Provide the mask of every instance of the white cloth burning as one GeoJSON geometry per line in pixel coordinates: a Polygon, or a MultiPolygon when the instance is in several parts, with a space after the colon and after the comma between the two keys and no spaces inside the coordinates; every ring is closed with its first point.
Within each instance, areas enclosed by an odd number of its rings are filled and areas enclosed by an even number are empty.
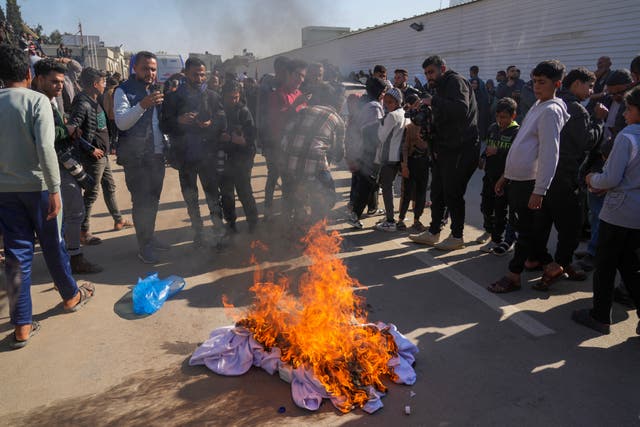
{"type": "MultiPolygon", "coordinates": [[[[280,361],[281,351],[276,346],[268,351],[256,341],[248,330],[241,327],[227,326],[213,330],[208,340],[196,349],[189,362],[191,366],[204,365],[217,374],[228,376],[244,375],[252,366],[260,367],[272,375],[278,370],[282,379],[291,383],[292,397],[297,406],[313,411],[317,410],[325,398],[330,399],[336,408],[340,409],[345,400],[343,396],[331,396],[320,381],[316,378],[311,370],[304,367],[293,368],[289,365],[285,365],[280,361]]],[[[389,360],[388,366],[392,367],[397,378],[393,381],[399,384],[413,385],[417,379],[413,366],[418,348],[399,332],[395,325],[378,322],[374,325],[381,330],[388,328],[398,348],[398,355],[389,360]]],[[[366,389],[370,400],[362,407],[365,412],[372,413],[383,407],[381,398],[385,395],[370,386],[366,389]]]]}

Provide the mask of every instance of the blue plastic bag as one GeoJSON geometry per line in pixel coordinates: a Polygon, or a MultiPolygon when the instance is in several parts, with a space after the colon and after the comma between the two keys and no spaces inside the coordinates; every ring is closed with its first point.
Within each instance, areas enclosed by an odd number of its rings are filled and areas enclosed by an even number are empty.
{"type": "Polygon", "coordinates": [[[184,279],[178,276],[172,275],[164,279],[160,279],[157,273],[151,273],[143,279],[139,279],[132,292],[133,308],[135,314],[142,315],[147,314],[147,315],[155,313],[164,303],[169,298],[184,288],[185,284],[184,279]]]}

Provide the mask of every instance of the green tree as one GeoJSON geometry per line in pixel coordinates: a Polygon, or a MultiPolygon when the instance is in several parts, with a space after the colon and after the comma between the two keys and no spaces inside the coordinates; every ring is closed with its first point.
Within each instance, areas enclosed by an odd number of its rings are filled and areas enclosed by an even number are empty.
{"type": "Polygon", "coordinates": [[[6,0],[6,17],[8,22],[13,26],[13,30],[18,34],[22,32],[23,30],[22,26],[23,22],[21,15],[20,7],[17,3],[17,0],[6,0]]]}
{"type": "Polygon", "coordinates": [[[55,30],[50,33],[48,40],[50,44],[54,44],[58,45],[63,42],[62,41],[62,35],[59,30],[55,30]]]}

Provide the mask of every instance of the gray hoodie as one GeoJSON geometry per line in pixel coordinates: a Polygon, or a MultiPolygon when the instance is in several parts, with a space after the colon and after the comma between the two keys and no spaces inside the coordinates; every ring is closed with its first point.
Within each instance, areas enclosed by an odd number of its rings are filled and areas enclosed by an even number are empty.
{"type": "Polygon", "coordinates": [[[507,179],[515,181],[528,181],[535,180],[534,194],[545,195],[554,176],[559,156],[559,144],[561,130],[570,117],[567,112],[565,103],[559,98],[554,98],[547,101],[535,103],[526,115],[518,133],[508,153],[506,163],[504,175],[507,179]]]}
{"type": "Polygon", "coordinates": [[[601,173],[591,175],[591,186],[596,189],[607,190],[604,205],[599,216],[601,220],[617,226],[634,229],[640,229],[640,124],[633,124],[626,127],[617,135],[611,152],[601,173]]]}

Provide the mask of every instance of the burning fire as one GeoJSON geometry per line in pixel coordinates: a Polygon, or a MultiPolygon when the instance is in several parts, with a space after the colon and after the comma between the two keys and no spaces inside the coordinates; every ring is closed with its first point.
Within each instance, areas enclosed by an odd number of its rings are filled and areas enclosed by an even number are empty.
{"type": "MultiPolygon", "coordinates": [[[[298,287],[299,296],[292,295],[289,281],[285,278],[274,280],[272,275],[264,279],[262,272],[257,272],[251,291],[255,293],[255,301],[237,324],[249,330],[256,341],[266,348],[278,347],[281,351],[281,361],[295,367],[303,366],[311,370],[329,394],[346,399],[339,409],[346,413],[355,407],[363,407],[370,397],[367,390],[371,386],[382,393],[387,390],[381,379],[386,376],[394,380],[396,376],[388,364],[389,360],[398,354],[398,347],[389,331],[367,323],[367,315],[364,309],[364,299],[354,294],[354,288],[360,287],[359,283],[349,275],[343,262],[336,257],[340,249],[341,237],[334,231],[328,234],[325,230],[326,222],[320,222],[313,226],[302,242],[306,244],[305,255],[312,261],[306,272],[300,279],[298,287]]],[[[230,306],[224,297],[225,307],[230,306]]]]}

